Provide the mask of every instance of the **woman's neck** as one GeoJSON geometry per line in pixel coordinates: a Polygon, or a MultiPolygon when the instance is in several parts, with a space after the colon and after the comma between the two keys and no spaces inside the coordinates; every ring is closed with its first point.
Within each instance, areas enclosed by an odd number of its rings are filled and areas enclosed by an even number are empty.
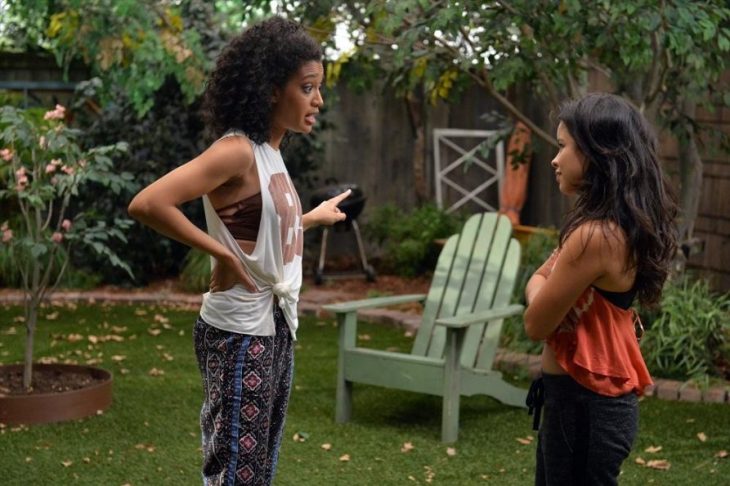
{"type": "Polygon", "coordinates": [[[268,142],[269,145],[274,149],[278,151],[285,134],[286,130],[280,130],[272,128],[268,142]]]}

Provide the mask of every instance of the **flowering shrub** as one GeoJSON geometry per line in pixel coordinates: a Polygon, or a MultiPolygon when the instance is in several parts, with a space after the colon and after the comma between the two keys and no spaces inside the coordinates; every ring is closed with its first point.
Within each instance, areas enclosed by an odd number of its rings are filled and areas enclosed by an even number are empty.
{"type": "Polygon", "coordinates": [[[66,114],[64,106],[56,105],[55,109],[45,113],[6,106],[0,108],[0,206],[3,210],[0,219],[0,252],[5,252],[20,275],[24,292],[26,336],[24,387],[29,390],[31,382],[33,340],[39,305],[56,286],[66,270],[71,249],[75,245],[86,246],[107,257],[110,263],[130,271],[107,244],[111,239],[126,241],[123,231],[131,226],[131,220],[116,219],[113,226],[99,220],[92,208],[80,209],[71,214],[73,201],[87,183],[101,184],[117,194],[123,189],[131,189],[133,177],[127,173],[115,174],[110,154],[127,149],[124,143],[84,149],[77,142],[81,131],[68,127],[65,122],[66,114]]]}

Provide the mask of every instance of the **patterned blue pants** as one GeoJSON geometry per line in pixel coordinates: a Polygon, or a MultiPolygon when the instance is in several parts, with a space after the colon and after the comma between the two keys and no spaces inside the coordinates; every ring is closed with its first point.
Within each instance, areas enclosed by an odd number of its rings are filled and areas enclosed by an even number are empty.
{"type": "Polygon", "coordinates": [[[202,380],[205,397],[200,416],[202,436],[203,464],[202,472],[205,486],[270,485],[275,473],[293,374],[293,344],[291,335],[280,307],[275,306],[274,317],[276,328],[276,336],[256,336],[227,332],[208,325],[199,317],[194,328],[195,349],[202,380]]]}

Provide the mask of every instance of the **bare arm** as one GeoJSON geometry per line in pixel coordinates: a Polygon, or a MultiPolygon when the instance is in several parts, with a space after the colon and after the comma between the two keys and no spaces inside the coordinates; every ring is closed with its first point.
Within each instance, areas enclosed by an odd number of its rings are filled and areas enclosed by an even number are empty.
{"type": "Polygon", "coordinates": [[[525,288],[525,298],[528,305],[533,301],[535,297],[546,281],[550,274],[555,264],[555,262],[559,253],[557,247],[542,265],[536,270],[528,281],[525,288]]]}
{"type": "Polygon", "coordinates": [[[524,315],[524,324],[527,335],[534,340],[543,340],[554,331],[584,290],[607,272],[610,250],[602,231],[594,226],[592,232],[591,224],[587,223],[578,228],[567,238],[551,272],[546,278],[536,272],[528,283],[526,290],[528,305],[524,315]]]}
{"type": "Polygon", "coordinates": [[[530,305],[547,280],[547,278],[540,274],[534,273],[527,283],[525,289],[525,299],[528,306],[530,305]]]}
{"type": "Polygon", "coordinates": [[[217,142],[198,157],[170,172],[148,186],[135,196],[128,207],[129,214],[142,223],[162,234],[185,244],[199,249],[213,256],[220,262],[232,268],[242,283],[253,285],[236,256],[222,244],[197,227],[180,211],[179,205],[211,192],[252,164],[254,159],[252,149],[246,141],[237,137],[231,137],[217,142]]]}

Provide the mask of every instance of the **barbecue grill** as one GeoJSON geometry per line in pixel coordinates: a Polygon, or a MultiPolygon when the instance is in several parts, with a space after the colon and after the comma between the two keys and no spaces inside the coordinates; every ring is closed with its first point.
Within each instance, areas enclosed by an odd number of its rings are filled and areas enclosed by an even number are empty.
{"type": "MultiPolygon", "coordinates": [[[[357,219],[364,207],[366,200],[362,190],[355,184],[342,183],[340,184],[332,184],[315,191],[312,195],[310,201],[312,207],[316,207],[323,202],[336,196],[349,189],[352,193],[338,205],[339,209],[347,215],[346,220],[333,224],[333,230],[352,232],[356,240],[362,268],[360,273],[364,274],[369,282],[375,281],[375,270],[368,264],[357,219]]],[[[315,271],[315,282],[318,286],[326,278],[331,278],[348,276],[352,273],[324,275],[324,270],[329,232],[329,227],[322,226],[321,244],[318,265],[315,271]]]]}

